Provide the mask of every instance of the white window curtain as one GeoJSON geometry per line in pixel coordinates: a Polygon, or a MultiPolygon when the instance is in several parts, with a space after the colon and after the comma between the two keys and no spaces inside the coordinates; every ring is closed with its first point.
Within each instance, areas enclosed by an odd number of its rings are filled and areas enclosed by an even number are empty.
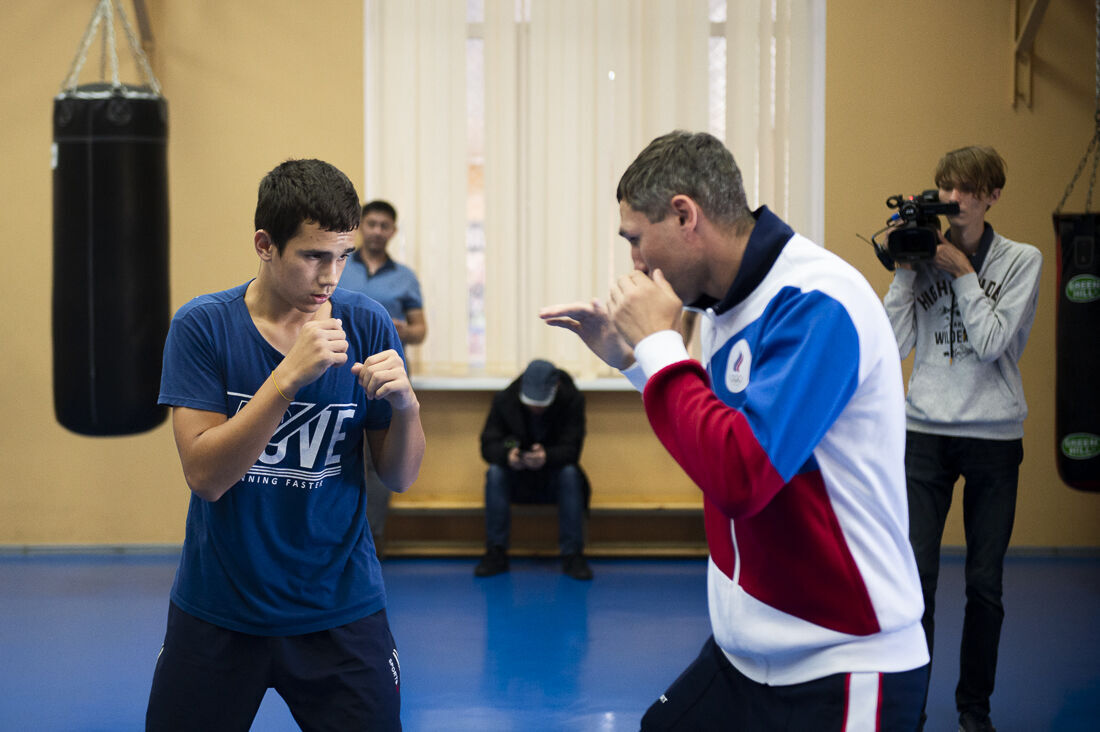
{"type": "MultiPolygon", "coordinates": [[[[485,375],[515,376],[531,358],[544,357],[585,379],[611,374],[572,334],[543,325],[536,314],[545,304],[604,297],[613,278],[631,268],[628,247],[617,235],[619,221],[614,189],[623,170],[650,139],[673,129],[708,129],[708,40],[714,29],[707,0],[484,0],[484,95],[485,375]]],[[[417,373],[438,376],[467,374],[467,295],[464,250],[466,215],[465,3],[454,0],[367,0],[367,194],[391,198],[400,210],[402,238],[398,255],[418,271],[425,294],[430,333],[417,359],[417,373]]],[[[744,172],[750,202],[766,203],[799,230],[821,241],[824,0],[730,0],[724,25],[727,53],[726,141],[744,172]]]]}
{"type": "Polygon", "coordinates": [[[390,255],[414,268],[420,278],[429,330],[424,345],[409,348],[409,357],[417,372],[464,376],[467,367],[466,266],[465,244],[466,184],[465,3],[449,0],[368,0],[365,5],[365,65],[366,197],[388,199],[398,210],[398,233],[390,247],[390,255]]]}
{"type": "Polygon", "coordinates": [[[825,0],[730,0],[726,25],[727,59],[726,141],[741,168],[750,203],[766,204],[802,234],[823,245],[825,0]]]}
{"type": "Polygon", "coordinates": [[[572,334],[544,326],[537,318],[538,309],[546,304],[604,296],[614,275],[630,270],[628,246],[616,236],[620,220],[614,194],[618,177],[648,139],[676,127],[703,129],[707,124],[707,0],[532,0],[529,23],[516,23],[513,0],[485,0],[486,138],[485,206],[486,226],[486,369],[493,373],[516,373],[531,356],[545,356],[577,375],[593,376],[607,371],[572,334]],[[511,128],[518,131],[511,141],[501,140],[511,128]]]}

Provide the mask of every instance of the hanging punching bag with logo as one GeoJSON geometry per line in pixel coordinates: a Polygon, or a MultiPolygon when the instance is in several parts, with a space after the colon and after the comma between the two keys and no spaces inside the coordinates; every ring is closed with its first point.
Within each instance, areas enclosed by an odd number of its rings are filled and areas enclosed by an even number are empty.
{"type": "Polygon", "coordinates": [[[167,151],[167,107],[163,97],[146,86],[98,83],[78,86],[61,93],[54,102],[53,201],[53,374],[56,418],[66,428],[85,435],[120,435],[147,431],[165,420],[167,409],[157,405],[162,353],[169,322],[167,151]]]}
{"type": "Polygon", "coordinates": [[[1058,256],[1056,407],[1057,466],[1061,479],[1072,488],[1089,491],[1100,491],[1100,381],[1097,377],[1100,372],[1100,252],[1097,231],[1100,226],[1100,214],[1055,214],[1053,218],[1057,236],[1058,256]]]}

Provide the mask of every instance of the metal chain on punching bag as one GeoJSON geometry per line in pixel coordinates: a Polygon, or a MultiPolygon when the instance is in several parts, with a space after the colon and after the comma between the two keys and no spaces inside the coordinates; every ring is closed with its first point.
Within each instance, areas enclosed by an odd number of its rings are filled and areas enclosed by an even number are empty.
{"type": "Polygon", "coordinates": [[[1097,234],[1100,229],[1100,214],[1090,213],[1100,157],[1100,0],[1096,0],[1096,80],[1093,136],[1052,218],[1057,236],[1058,282],[1056,321],[1056,456],[1059,475],[1066,484],[1079,490],[1100,491],[1100,381],[1095,377],[1100,371],[1100,252],[1097,248],[1097,234]],[[1085,209],[1083,214],[1062,214],[1062,209],[1091,156],[1093,161],[1085,209]]]}
{"type": "MultiPolygon", "coordinates": [[[[1064,194],[1056,209],[1055,214],[1060,213],[1090,157],[1094,155],[1100,147],[1100,0],[1096,0],[1096,62],[1095,83],[1094,134],[1090,141],[1064,194]]],[[[1085,212],[1091,211],[1092,206],[1092,199],[1097,173],[1097,164],[1100,160],[1100,154],[1094,158],[1093,167],[1086,203],[1085,212]]]]}
{"type": "Polygon", "coordinates": [[[53,183],[53,289],[52,306],[54,401],[57,421],[74,432],[90,435],[120,435],[147,431],[164,421],[168,409],[157,405],[162,351],[169,324],[167,150],[167,103],[119,0],[99,0],[69,72],[54,102],[53,183]],[[143,83],[130,85],[121,82],[115,32],[116,16],[123,27],[143,83]],[[104,36],[100,82],[77,83],[96,33],[102,29],[104,36]]]}

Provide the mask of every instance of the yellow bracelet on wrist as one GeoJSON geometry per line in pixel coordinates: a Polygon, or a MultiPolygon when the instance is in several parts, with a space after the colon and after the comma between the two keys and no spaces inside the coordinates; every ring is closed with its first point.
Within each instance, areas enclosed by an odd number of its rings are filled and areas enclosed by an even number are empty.
{"type": "Polygon", "coordinates": [[[275,388],[282,398],[288,402],[294,401],[289,397],[282,391],[274,377],[273,371],[270,375],[271,380],[275,388]]]}

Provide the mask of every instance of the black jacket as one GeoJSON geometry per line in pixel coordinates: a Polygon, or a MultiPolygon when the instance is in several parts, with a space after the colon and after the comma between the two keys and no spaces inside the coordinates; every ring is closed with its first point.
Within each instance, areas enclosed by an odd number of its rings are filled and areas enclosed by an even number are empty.
{"type": "MultiPolygon", "coordinates": [[[[530,472],[530,477],[536,481],[546,474],[547,470],[571,464],[578,465],[585,436],[585,402],[583,394],[578,390],[569,374],[559,369],[557,373],[559,381],[556,397],[543,414],[546,432],[541,442],[547,453],[545,468],[530,472]]],[[[487,462],[508,467],[507,457],[513,440],[522,449],[528,449],[535,440],[531,434],[525,408],[520,399],[521,377],[517,377],[509,386],[494,395],[489,413],[480,437],[482,458],[487,462]]]]}

